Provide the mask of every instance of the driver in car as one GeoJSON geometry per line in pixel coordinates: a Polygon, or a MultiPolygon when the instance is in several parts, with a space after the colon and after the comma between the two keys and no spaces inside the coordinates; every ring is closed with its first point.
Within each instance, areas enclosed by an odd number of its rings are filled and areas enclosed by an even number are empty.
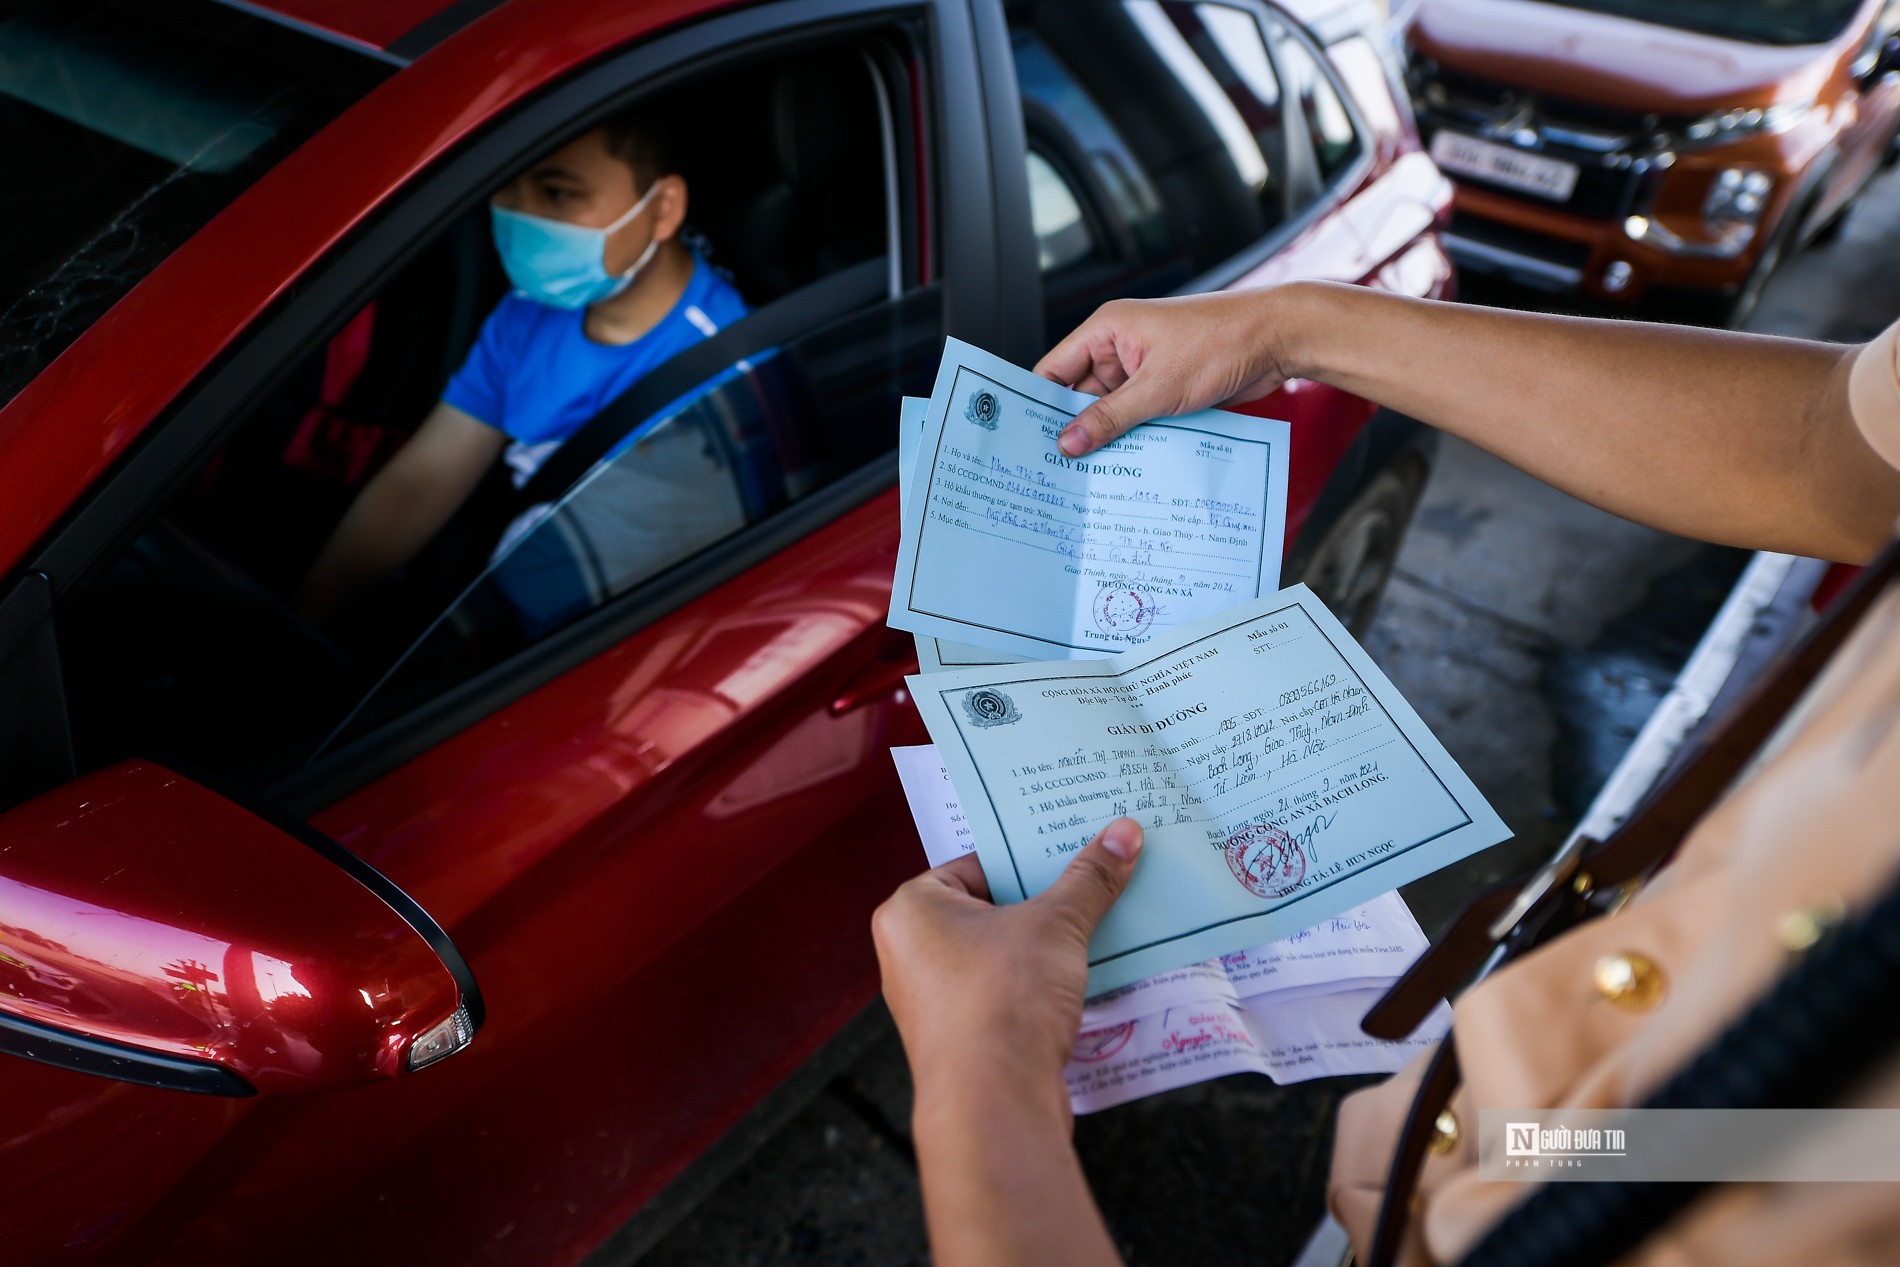
{"type": "Polygon", "coordinates": [[[488,317],[470,354],[418,430],[367,483],[338,524],[299,588],[296,606],[316,624],[329,625],[394,575],[437,534],[501,454],[519,488],[561,443],[648,372],[745,315],[746,306],[734,288],[678,238],[688,207],[686,180],[674,171],[658,129],[648,120],[623,114],[553,151],[498,192],[490,202],[494,240],[513,289],[488,317]]]}

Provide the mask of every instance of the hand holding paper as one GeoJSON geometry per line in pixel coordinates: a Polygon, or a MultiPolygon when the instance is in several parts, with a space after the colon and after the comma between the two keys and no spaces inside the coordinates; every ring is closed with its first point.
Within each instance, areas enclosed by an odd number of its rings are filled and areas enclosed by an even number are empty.
{"type": "Polygon", "coordinates": [[[1209,411],[1146,423],[1085,459],[1065,457],[1055,441],[1090,400],[950,339],[929,402],[906,400],[900,425],[902,536],[889,623],[917,634],[923,673],[908,680],[937,748],[894,751],[933,863],[975,849],[994,900],[1007,906],[1044,891],[1105,822],[1132,815],[1148,832],[1142,863],[1089,942],[1088,1003],[1068,1077],[1078,1112],[1244,1067],[1288,1081],[1324,1073],[1397,1068],[1411,1047],[1373,1042],[1356,1031],[1362,1013],[1425,944],[1394,888],[1508,836],[1501,821],[1384,675],[1306,587],[1277,590],[1285,525],[1288,425],[1209,411]]]}
{"type": "Polygon", "coordinates": [[[1507,837],[1505,826],[1382,673],[1310,592],[1298,585],[1106,661],[1058,661],[961,670],[910,678],[914,697],[956,787],[995,900],[1011,903],[1041,890],[1100,824],[1122,813],[1138,817],[1149,830],[1147,856],[1127,896],[1104,921],[1091,947],[1090,990],[1099,992],[1161,971],[1287,935],[1507,837]]]}
{"type": "Polygon", "coordinates": [[[1066,458],[1055,446],[1056,435],[1093,397],[1067,390],[953,339],[947,347],[909,471],[890,624],[916,633],[1039,659],[1102,655],[1145,644],[1167,632],[1278,587],[1286,510],[1288,424],[1209,411],[1149,424],[1085,460],[1066,458]]]}
{"type": "MultiPolygon", "coordinates": [[[[1370,1039],[1357,1028],[1361,1016],[1426,946],[1426,939],[1397,893],[1391,892],[1284,939],[1149,977],[1087,1000],[1065,1075],[1074,1112],[1085,1113],[1234,1072],[1262,1073],[1283,1083],[1320,1076],[1395,1071],[1444,1032],[1450,1016],[1442,1004],[1414,1036],[1399,1044],[1370,1039]]],[[[938,866],[969,851],[967,826],[933,745],[892,749],[931,866],[938,866]]]]}

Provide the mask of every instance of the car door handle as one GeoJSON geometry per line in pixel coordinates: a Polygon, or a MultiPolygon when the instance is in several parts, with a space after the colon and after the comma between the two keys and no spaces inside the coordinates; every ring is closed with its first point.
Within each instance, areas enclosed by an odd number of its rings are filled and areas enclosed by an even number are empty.
{"type": "Polygon", "coordinates": [[[919,671],[912,638],[901,631],[886,629],[878,644],[874,658],[858,670],[841,688],[829,706],[830,716],[839,716],[866,706],[886,701],[904,689],[904,678],[919,671]]]}

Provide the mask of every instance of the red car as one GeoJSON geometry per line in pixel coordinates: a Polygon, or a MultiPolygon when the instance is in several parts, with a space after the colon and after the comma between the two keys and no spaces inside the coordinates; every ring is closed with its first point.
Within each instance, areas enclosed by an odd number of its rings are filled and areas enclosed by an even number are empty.
{"type": "MultiPolygon", "coordinates": [[[[1103,299],[1324,277],[1438,295],[1451,278],[1435,232],[1450,203],[1370,40],[1350,35],[1327,50],[1269,5],[1161,0],[762,0],[513,0],[24,0],[0,17],[0,149],[11,175],[0,274],[0,1163],[0,1259],[32,1263],[567,1263],[628,1253],[663,1206],[876,996],[868,913],[921,860],[885,750],[925,738],[903,689],[910,642],[883,627],[897,542],[896,399],[927,390],[946,333],[1026,363],[1103,299]],[[492,479],[366,617],[332,634],[308,626],[284,599],[356,490],[426,412],[504,287],[485,227],[486,197],[532,159],[633,100],[656,101],[682,129],[701,244],[755,309],[706,345],[732,372],[568,488],[532,539],[590,572],[585,600],[527,618],[497,534],[519,509],[506,479],[492,479]],[[641,478],[693,503],[692,530],[650,522],[642,549],[595,558],[603,517],[638,515],[641,478]]],[[[1419,428],[1327,388],[1297,383],[1259,408],[1294,421],[1290,565],[1357,622],[1369,616],[1427,468],[1419,428]]]]}

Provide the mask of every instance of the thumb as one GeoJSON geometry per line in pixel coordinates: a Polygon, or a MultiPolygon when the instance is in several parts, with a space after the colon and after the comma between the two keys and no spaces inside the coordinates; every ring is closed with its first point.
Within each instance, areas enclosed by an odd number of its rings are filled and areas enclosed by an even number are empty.
{"type": "Polygon", "coordinates": [[[1066,456],[1079,457],[1098,449],[1131,430],[1137,425],[1165,412],[1146,399],[1149,393],[1134,379],[1085,408],[1064,430],[1059,437],[1059,447],[1066,456]]]}
{"type": "Polygon", "coordinates": [[[1145,836],[1141,825],[1132,818],[1118,818],[1106,826],[1067,866],[1056,880],[1031,902],[1072,917],[1088,936],[1128,885],[1145,836]]]}

